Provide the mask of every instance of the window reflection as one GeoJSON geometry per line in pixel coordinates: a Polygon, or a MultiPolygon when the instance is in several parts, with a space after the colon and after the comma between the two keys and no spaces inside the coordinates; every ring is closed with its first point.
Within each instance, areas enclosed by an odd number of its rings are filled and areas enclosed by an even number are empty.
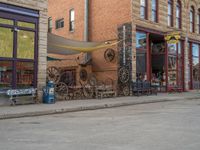
{"type": "Polygon", "coordinates": [[[146,40],[147,36],[146,33],[141,32],[137,32],[136,35],[136,48],[145,48],[146,50],[146,40]]]}
{"type": "Polygon", "coordinates": [[[9,89],[11,87],[12,83],[12,62],[8,61],[0,61],[0,90],[7,89],[9,89]]]}
{"type": "Polygon", "coordinates": [[[200,67],[199,64],[199,45],[195,44],[192,44],[192,73],[193,85],[193,89],[198,89],[199,87],[199,79],[200,81],[199,72],[200,72],[199,67],[200,67]]]}
{"type": "Polygon", "coordinates": [[[34,75],[34,63],[30,62],[17,62],[17,67],[16,65],[17,73],[17,88],[20,88],[33,87],[34,75]]]}
{"type": "Polygon", "coordinates": [[[18,33],[18,45],[17,54],[17,58],[32,59],[34,59],[34,39],[35,35],[34,32],[20,30],[18,33]]]}
{"type": "Polygon", "coordinates": [[[11,29],[7,28],[0,27],[0,57],[12,57],[13,55],[13,33],[11,29]]]}

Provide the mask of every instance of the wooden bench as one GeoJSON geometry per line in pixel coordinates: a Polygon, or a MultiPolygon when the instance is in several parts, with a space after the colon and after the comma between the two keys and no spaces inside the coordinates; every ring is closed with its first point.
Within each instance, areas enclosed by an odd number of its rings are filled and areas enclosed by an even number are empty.
{"type": "Polygon", "coordinates": [[[102,99],[103,98],[117,97],[116,96],[116,91],[113,90],[112,86],[99,86],[98,88],[97,86],[96,93],[96,98],[102,99]]]}
{"type": "Polygon", "coordinates": [[[29,88],[27,89],[13,89],[7,90],[6,95],[10,97],[10,99],[9,97],[11,105],[22,104],[27,104],[36,103],[36,101],[37,89],[33,88],[29,88]],[[28,98],[28,101],[26,98],[25,102],[24,99],[25,97],[28,98]]]}

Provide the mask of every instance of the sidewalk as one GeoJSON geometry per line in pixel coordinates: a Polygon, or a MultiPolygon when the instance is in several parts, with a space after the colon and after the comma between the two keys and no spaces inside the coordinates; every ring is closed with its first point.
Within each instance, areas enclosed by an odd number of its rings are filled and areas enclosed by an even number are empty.
{"type": "Polygon", "coordinates": [[[156,96],[127,97],[111,98],[107,99],[95,100],[97,99],[89,100],[83,100],[65,101],[57,102],[54,104],[41,104],[29,105],[9,106],[4,106],[0,107],[0,120],[5,119],[17,118],[24,117],[38,116],[54,114],[72,112],[89,110],[102,109],[116,107],[132,105],[149,103],[162,102],[169,101],[184,100],[199,99],[200,101],[200,92],[189,92],[185,93],[181,93],[171,94],[164,93],[166,94],[159,94],[156,96]]]}

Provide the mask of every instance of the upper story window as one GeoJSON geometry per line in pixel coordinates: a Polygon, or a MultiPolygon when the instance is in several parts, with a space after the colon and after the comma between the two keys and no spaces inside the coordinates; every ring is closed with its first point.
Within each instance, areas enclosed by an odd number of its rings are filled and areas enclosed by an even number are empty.
{"type": "Polygon", "coordinates": [[[190,32],[195,32],[195,10],[193,6],[190,8],[190,32]]]}
{"type": "Polygon", "coordinates": [[[75,13],[74,9],[71,9],[69,12],[69,31],[74,31],[75,29],[75,13]]]}
{"type": "Polygon", "coordinates": [[[140,15],[142,19],[147,19],[147,0],[140,0],[140,15]]]}
{"type": "Polygon", "coordinates": [[[49,17],[48,20],[48,32],[50,32],[51,34],[52,30],[52,17],[49,17]]]}
{"type": "Polygon", "coordinates": [[[168,26],[171,26],[172,28],[173,24],[173,0],[168,0],[168,26]]]}
{"type": "Polygon", "coordinates": [[[197,22],[198,26],[198,34],[200,34],[200,9],[199,7],[198,14],[198,18],[197,16],[198,20],[197,22]]]}
{"type": "Polygon", "coordinates": [[[182,18],[181,17],[182,7],[181,6],[181,2],[182,1],[178,0],[176,6],[176,27],[180,29],[181,29],[182,24],[181,23],[182,18]]]}
{"type": "Polygon", "coordinates": [[[63,18],[56,21],[56,29],[63,28],[64,26],[64,19],[63,18]]]}
{"type": "Polygon", "coordinates": [[[154,22],[158,22],[158,0],[152,0],[152,21],[154,22]]]}

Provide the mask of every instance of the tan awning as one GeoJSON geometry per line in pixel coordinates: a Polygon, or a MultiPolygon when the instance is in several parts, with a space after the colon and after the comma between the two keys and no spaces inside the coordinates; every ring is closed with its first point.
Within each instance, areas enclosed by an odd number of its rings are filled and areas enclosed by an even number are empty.
{"type": "Polygon", "coordinates": [[[86,42],[70,40],[63,37],[59,36],[49,33],[48,34],[48,53],[65,55],[76,54],[82,52],[91,52],[96,50],[113,46],[119,43],[118,42],[117,40],[114,40],[106,42],[86,42]]]}

